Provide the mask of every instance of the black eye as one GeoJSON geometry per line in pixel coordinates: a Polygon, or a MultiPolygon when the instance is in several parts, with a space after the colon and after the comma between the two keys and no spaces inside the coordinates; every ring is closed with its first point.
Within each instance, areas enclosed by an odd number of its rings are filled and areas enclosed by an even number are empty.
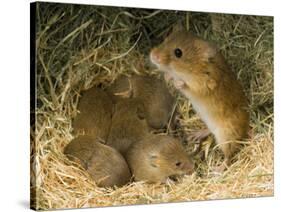
{"type": "Polygon", "coordinates": [[[175,56],[178,58],[180,58],[182,55],[182,50],[178,48],[177,47],[174,51],[175,56]]]}
{"type": "Polygon", "coordinates": [[[181,162],[177,162],[176,165],[178,168],[181,164],[181,162]]]}

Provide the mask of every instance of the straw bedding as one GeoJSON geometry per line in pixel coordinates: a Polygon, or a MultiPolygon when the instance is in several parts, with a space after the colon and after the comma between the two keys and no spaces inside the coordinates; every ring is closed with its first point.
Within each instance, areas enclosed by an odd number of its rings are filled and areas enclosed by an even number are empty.
{"type": "MultiPolygon", "coordinates": [[[[36,67],[37,71],[36,86],[36,125],[31,132],[32,143],[31,150],[31,190],[34,195],[32,199],[33,208],[44,209],[105,206],[203,200],[215,199],[269,196],[273,195],[273,17],[265,17],[154,10],[71,5],[38,3],[36,14],[36,67]],[[201,150],[194,158],[198,166],[197,172],[190,176],[186,176],[177,182],[169,181],[164,185],[147,184],[143,182],[135,182],[121,188],[98,188],[86,172],[77,164],[68,160],[63,153],[63,149],[72,140],[72,120],[77,113],[77,106],[81,91],[97,85],[107,87],[120,74],[158,74],[157,70],[149,63],[148,56],[150,48],[160,43],[171,26],[179,20],[183,21],[188,29],[205,38],[216,42],[233,70],[241,82],[250,101],[251,121],[251,132],[247,146],[236,157],[236,161],[225,173],[215,176],[211,169],[222,157],[221,153],[215,147],[212,135],[205,141],[201,150]]],[[[192,109],[191,104],[171,87],[171,92],[177,96],[177,103],[179,107],[180,131],[186,134],[197,129],[204,128],[204,124],[192,109]]],[[[194,148],[194,144],[188,144],[186,149],[190,152],[194,148]]]]}

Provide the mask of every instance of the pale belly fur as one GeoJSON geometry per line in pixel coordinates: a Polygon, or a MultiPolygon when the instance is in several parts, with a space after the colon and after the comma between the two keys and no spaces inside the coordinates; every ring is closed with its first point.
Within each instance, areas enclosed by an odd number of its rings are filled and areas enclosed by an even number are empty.
{"type": "Polygon", "coordinates": [[[211,114],[208,109],[206,103],[204,103],[199,100],[188,92],[184,91],[183,92],[183,93],[190,101],[194,109],[198,114],[203,121],[207,126],[209,130],[213,133],[217,141],[223,136],[223,126],[220,126],[220,125],[211,114]]]}

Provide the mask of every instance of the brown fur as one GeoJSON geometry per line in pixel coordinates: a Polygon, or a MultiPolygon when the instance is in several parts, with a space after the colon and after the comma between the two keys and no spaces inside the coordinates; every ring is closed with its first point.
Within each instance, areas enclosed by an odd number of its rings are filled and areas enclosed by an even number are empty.
{"type": "Polygon", "coordinates": [[[167,125],[170,118],[171,118],[173,107],[175,103],[175,99],[170,93],[164,80],[157,79],[156,77],[148,76],[135,76],[131,78],[133,86],[133,97],[139,98],[144,104],[147,122],[148,122],[149,126],[155,129],[159,129],[163,128],[167,125]]]}
{"type": "Polygon", "coordinates": [[[159,135],[151,134],[146,137],[142,140],[132,145],[132,146],[126,155],[126,158],[135,180],[138,181],[143,180],[149,182],[155,183],[160,182],[164,183],[168,177],[189,174],[193,172],[194,167],[192,163],[180,142],[180,141],[172,137],[164,135],[159,135]],[[177,165],[175,164],[180,163],[177,165]]]}
{"type": "Polygon", "coordinates": [[[79,114],[74,118],[73,122],[74,134],[83,134],[90,135],[94,138],[97,138],[103,141],[106,141],[109,133],[111,123],[111,119],[113,111],[113,104],[110,98],[106,92],[99,88],[93,87],[83,93],[78,106],[79,114]]]}
{"type": "Polygon", "coordinates": [[[121,186],[129,182],[131,177],[130,171],[126,162],[122,155],[114,149],[98,142],[89,135],[81,135],[71,141],[66,147],[64,151],[68,158],[72,160],[80,163],[89,173],[93,179],[99,186],[104,187],[121,186]]]}
{"type": "Polygon", "coordinates": [[[159,69],[163,71],[174,79],[174,81],[183,83],[180,90],[191,102],[194,107],[215,137],[218,144],[221,148],[228,162],[236,150],[241,147],[236,142],[246,138],[249,126],[249,122],[248,103],[242,88],[235,76],[226,63],[223,57],[213,44],[202,39],[183,29],[176,28],[164,41],[159,47],[152,49],[150,56],[153,63],[157,65],[159,69]],[[176,57],[174,51],[176,48],[180,48],[183,55],[179,58],[176,57]]]}
{"type": "Polygon", "coordinates": [[[125,154],[130,146],[134,143],[140,140],[149,132],[147,123],[144,117],[144,111],[142,103],[136,99],[128,99],[120,99],[116,104],[115,108],[115,112],[112,119],[112,123],[108,140],[106,144],[117,149],[120,153],[125,154]]]}
{"type": "Polygon", "coordinates": [[[120,76],[108,89],[109,93],[116,94],[112,96],[115,101],[123,97],[128,97],[137,98],[143,102],[145,115],[147,121],[149,126],[154,129],[161,129],[165,127],[170,119],[175,101],[174,97],[170,93],[164,80],[159,79],[153,76],[142,76],[134,75],[130,77],[120,76]]]}

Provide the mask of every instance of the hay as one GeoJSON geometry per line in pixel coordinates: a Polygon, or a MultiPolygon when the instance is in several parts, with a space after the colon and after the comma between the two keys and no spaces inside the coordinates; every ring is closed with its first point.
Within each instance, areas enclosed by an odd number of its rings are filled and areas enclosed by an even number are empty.
{"type": "MultiPolygon", "coordinates": [[[[265,17],[200,13],[121,8],[37,3],[36,17],[37,21],[36,28],[37,37],[36,41],[37,93],[36,118],[35,132],[32,132],[31,173],[32,192],[36,194],[32,200],[34,208],[43,209],[108,206],[117,205],[138,204],[232,198],[267,196],[273,195],[273,18],[265,17]],[[82,90],[98,85],[107,86],[120,74],[144,73],[157,74],[156,70],[149,65],[148,54],[151,47],[158,44],[169,29],[178,20],[187,21],[186,26],[195,33],[203,37],[217,42],[222,52],[242,83],[250,100],[251,122],[251,135],[248,141],[249,145],[238,154],[235,162],[228,171],[220,175],[214,175],[209,169],[222,159],[218,151],[212,151],[212,136],[205,142],[201,151],[194,159],[199,166],[197,172],[176,182],[169,181],[166,185],[153,185],[140,182],[135,182],[120,188],[98,188],[82,168],[67,159],[63,154],[63,150],[73,137],[71,121],[77,113],[76,107],[82,90]]],[[[180,124],[185,133],[205,126],[194,112],[189,102],[173,90],[178,97],[178,104],[180,112],[180,124]]]]}

